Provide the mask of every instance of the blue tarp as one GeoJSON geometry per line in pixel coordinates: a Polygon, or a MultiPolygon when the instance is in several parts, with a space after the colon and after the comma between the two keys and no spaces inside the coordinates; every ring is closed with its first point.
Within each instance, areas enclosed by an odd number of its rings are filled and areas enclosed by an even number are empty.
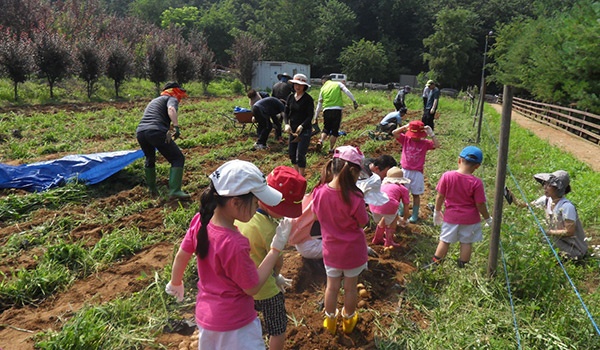
{"type": "Polygon", "coordinates": [[[145,156],[141,150],[135,151],[120,151],[99,153],[83,155],[70,155],[59,159],[29,164],[14,166],[0,163],[0,188],[17,188],[29,191],[42,191],[65,184],[68,181],[77,181],[92,185],[100,182],[122,169],[136,160],[145,156]]]}

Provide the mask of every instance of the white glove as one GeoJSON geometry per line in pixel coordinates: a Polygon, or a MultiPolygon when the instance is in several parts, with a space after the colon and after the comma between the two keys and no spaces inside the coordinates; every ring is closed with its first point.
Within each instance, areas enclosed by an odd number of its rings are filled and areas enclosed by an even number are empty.
{"type": "Polygon", "coordinates": [[[303,128],[303,126],[301,125],[299,125],[296,130],[295,134],[299,134],[298,135],[302,132],[303,128]]]}
{"type": "Polygon", "coordinates": [[[275,275],[276,284],[280,291],[284,293],[285,293],[286,289],[292,286],[292,279],[288,279],[283,276],[280,274],[276,276],[275,275]]]}
{"type": "Polygon", "coordinates": [[[427,125],[424,127],[425,133],[426,131],[427,136],[432,137],[434,136],[434,132],[433,131],[429,125],[427,125]]]}
{"type": "Polygon", "coordinates": [[[485,219],[485,227],[491,227],[493,222],[493,218],[491,216],[487,219],[485,219]]]}
{"type": "Polygon", "coordinates": [[[284,132],[287,133],[291,133],[291,126],[288,124],[286,124],[284,128],[284,132]]]}
{"type": "Polygon", "coordinates": [[[273,239],[270,247],[280,252],[284,249],[286,245],[290,235],[291,231],[292,222],[290,218],[283,218],[276,229],[276,233],[273,239]]]}
{"type": "Polygon", "coordinates": [[[439,226],[442,225],[443,221],[443,213],[439,211],[435,210],[434,211],[433,218],[434,224],[435,226],[439,226]]]}
{"type": "Polygon", "coordinates": [[[170,295],[175,296],[177,302],[182,302],[184,298],[184,286],[183,282],[178,286],[172,285],[170,281],[166,286],[165,288],[165,292],[170,295]]]}

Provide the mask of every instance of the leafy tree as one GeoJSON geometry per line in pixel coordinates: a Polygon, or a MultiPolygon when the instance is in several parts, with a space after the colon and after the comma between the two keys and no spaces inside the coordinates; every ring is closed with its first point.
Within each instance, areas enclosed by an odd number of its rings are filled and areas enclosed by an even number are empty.
{"type": "Polygon", "coordinates": [[[168,1],[158,0],[136,0],[130,4],[129,9],[129,13],[133,16],[158,26],[161,24],[161,16],[163,12],[171,7],[175,8],[180,6],[182,3],[177,0],[168,1]]]}
{"type": "Polygon", "coordinates": [[[127,80],[129,76],[133,73],[133,65],[132,61],[133,56],[127,45],[121,41],[113,39],[107,44],[105,49],[106,61],[106,75],[114,81],[115,97],[119,99],[119,90],[123,82],[127,80]]]}
{"type": "Polygon", "coordinates": [[[194,31],[190,35],[189,40],[192,51],[195,55],[197,60],[196,65],[197,68],[196,73],[198,78],[202,83],[204,93],[207,93],[208,86],[214,78],[215,74],[214,70],[215,68],[215,55],[209,47],[206,39],[202,33],[194,31]]]}
{"type": "Polygon", "coordinates": [[[89,99],[95,91],[95,85],[102,74],[104,64],[100,49],[95,41],[89,39],[79,42],[77,45],[76,59],[78,63],[78,76],[87,83],[87,95],[89,99]]]}
{"type": "Polygon", "coordinates": [[[23,83],[27,80],[30,74],[34,72],[35,68],[35,64],[33,58],[33,46],[31,41],[24,33],[19,36],[11,33],[7,30],[3,35],[3,39],[0,42],[0,66],[5,73],[6,73],[13,83],[15,100],[18,100],[18,84],[23,83]]]}
{"type": "Polygon", "coordinates": [[[473,33],[478,31],[479,25],[479,20],[477,14],[471,11],[460,8],[456,9],[444,9],[438,12],[435,27],[435,33],[423,40],[424,45],[427,50],[423,55],[424,61],[428,63],[430,71],[435,72],[438,80],[444,85],[455,87],[460,87],[467,86],[468,80],[467,72],[474,66],[481,65],[477,60],[477,55],[470,56],[477,46],[477,42],[473,37],[473,33]]]}
{"type": "Polygon", "coordinates": [[[317,25],[317,11],[320,1],[314,0],[297,1],[293,0],[276,0],[265,3],[256,13],[256,21],[248,25],[248,31],[266,44],[265,58],[271,60],[291,60],[298,63],[310,64],[314,61],[315,49],[315,38],[313,34],[317,25]]]}
{"type": "Polygon", "coordinates": [[[50,97],[54,98],[53,90],[55,83],[61,80],[70,74],[72,65],[71,48],[69,44],[64,37],[57,33],[46,31],[40,31],[34,37],[34,44],[35,48],[34,57],[35,61],[40,73],[47,79],[50,90],[50,97]]]}
{"type": "Polygon", "coordinates": [[[106,16],[103,9],[98,0],[88,0],[84,1],[78,0],[63,0],[54,4],[54,16],[52,26],[57,32],[62,34],[68,41],[73,42],[76,40],[93,39],[97,39],[97,33],[99,28],[99,24],[103,23],[106,16]]]}
{"type": "Polygon", "coordinates": [[[31,38],[34,32],[49,26],[53,18],[52,8],[47,3],[43,3],[39,0],[3,0],[1,5],[2,11],[0,11],[0,27],[5,27],[9,28],[18,36],[25,32],[31,38]]]}
{"type": "Polygon", "coordinates": [[[160,84],[168,79],[169,75],[169,67],[166,54],[167,46],[160,38],[155,38],[149,45],[146,52],[147,70],[146,74],[148,79],[155,84],[157,95],[160,91],[160,84]]]}
{"type": "Polygon", "coordinates": [[[197,7],[191,6],[185,6],[178,8],[170,8],[164,11],[161,15],[161,28],[169,28],[170,26],[174,26],[183,28],[187,28],[188,31],[192,29],[196,24],[200,18],[200,11],[197,7]]]}
{"type": "Polygon", "coordinates": [[[390,73],[387,78],[397,78],[399,74],[416,74],[427,69],[427,65],[423,61],[422,57],[423,51],[423,40],[434,32],[433,25],[435,17],[433,10],[439,7],[429,6],[418,0],[378,0],[377,5],[377,14],[378,36],[377,40],[383,44],[388,55],[389,64],[387,69],[390,73]]]}
{"type": "Polygon", "coordinates": [[[388,63],[386,53],[382,44],[362,39],[358,42],[354,41],[353,44],[345,48],[340,55],[339,60],[344,70],[350,79],[363,82],[363,88],[365,81],[375,80],[381,78],[385,73],[385,68],[388,63]]]}
{"type": "Polygon", "coordinates": [[[600,26],[597,21],[600,16],[600,6],[592,0],[581,0],[575,7],[563,13],[556,13],[553,17],[533,19],[509,24],[499,28],[496,43],[490,53],[497,60],[492,67],[493,73],[492,78],[499,83],[512,85],[521,88],[521,95],[528,94],[539,101],[563,105],[577,104],[578,108],[600,114],[600,98],[598,92],[600,88],[600,64],[597,59],[591,59],[600,56],[600,48],[597,42],[600,35],[600,26]],[[556,23],[563,24],[557,27],[556,23]]]}
{"type": "Polygon", "coordinates": [[[232,67],[237,70],[238,77],[244,86],[246,91],[250,85],[251,87],[252,79],[254,72],[254,62],[260,60],[265,49],[265,43],[256,38],[249,33],[245,32],[240,32],[236,37],[232,49],[232,67]]]}
{"type": "Polygon", "coordinates": [[[197,60],[192,50],[191,49],[190,45],[181,45],[175,48],[175,54],[173,66],[172,71],[176,81],[180,83],[180,84],[184,84],[195,79],[196,75],[196,67],[197,60]]]}
{"type": "Polygon", "coordinates": [[[228,54],[228,50],[233,46],[235,31],[239,29],[241,24],[238,15],[238,10],[239,6],[235,0],[224,0],[210,6],[207,10],[203,11],[202,15],[197,25],[197,29],[204,33],[210,47],[215,54],[216,61],[222,64],[229,62],[231,58],[228,54]]]}
{"type": "Polygon", "coordinates": [[[337,60],[343,48],[351,44],[354,31],[356,24],[356,16],[348,6],[337,0],[328,0],[322,5],[318,7],[318,25],[313,36],[316,52],[314,62],[319,68],[314,74],[318,76],[340,70],[341,68],[337,60]]]}
{"type": "Polygon", "coordinates": [[[118,18],[123,18],[127,16],[129,10],[129,6],[132,1],[130,0],[102,0],[104,9],[108,14],[117,16],[118,18]]]}

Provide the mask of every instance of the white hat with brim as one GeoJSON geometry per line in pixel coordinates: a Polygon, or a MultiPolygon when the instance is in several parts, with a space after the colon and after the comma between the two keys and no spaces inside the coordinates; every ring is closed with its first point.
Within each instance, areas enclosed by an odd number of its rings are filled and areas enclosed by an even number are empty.
{"type": "Polygon", "coordinates": [[[397,167],[393,167],[388,170],[388,171],[385,178],[383,179],[382,184],[390,183],[401,184],[408,184],[412,181],[410,179],[403,177],[403,171],[401,168],[397,167]]]}
{"type": "Polygon", "coordinates": [[[293,78],[294,79],[289,80],[290,83],[308,86],[308,87],[312,86],[306,81],[308,81],[307,77],[303,74],[295,74],[293,78]]]}
{"type": "Polygon", "coordinates": [[[371,205],[380,206],[388,202],[389,198],[387,194],[380,191],[381,184],[381,178],[376,174],[372,174],[369,178],[362,180],[358,180],[356,184],[359,189],[363,192],[364,196],[365,203],[371,205]]]}
{"type": "Polygon", "coordinates": [[[224,197],[232,197],[244,195],[250,193],[254,194],[259,200],[269,206],[274,206],[279,204],[282,199],[282,194],[274,188],[268,186],[264,174],[253,164],[246,161],[236,159],[227,162],[222,165],[209,176],[218,194],[224,197]]]}

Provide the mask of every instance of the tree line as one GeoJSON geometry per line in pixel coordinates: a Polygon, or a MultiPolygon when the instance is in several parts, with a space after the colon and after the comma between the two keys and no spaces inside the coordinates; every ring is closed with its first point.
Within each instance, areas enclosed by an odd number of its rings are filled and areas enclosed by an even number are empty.
{"type": "Polygon", "coordinates": [[[460,89],[479,84],[486,36],[491,29],[488,71],[497,87],[506,82],[517,86],[523,94],[548,102],[564,104],[577,103],[590,111],[598,107],[597,98],[589,91],[598,91],[598,60],[582,57],[597,53],[598,23],[598,2],[591,0],[432,0],[428,2],[413,0],[171,0],[5,0],[0,19],[0,63],[4,75],[14,80],[16,93],[18,83],[35,73],[46,78],[51,90],[54,83],[65,76],[76,74],[88,83],[88,94],[93,93],[94,79],[103,74],[114,80],[116,94],[121,83],[132,76],[148,78],[156,84],[167,79],[176,79],[182,82],[198,80],[207,85],[213,77],[215,66],[233,67],[242,82],[248,86],[252,61],[262,59],[310,64],[313,77],[339,70],[346,73],[351,81],[396,82],[400,74],[420,74],[423,79],[435,79],[441,86],[460,89]],[[47,60],[47,54],[60,55],[58,47],[71,54],[60,60],[47,60]],[[542,83],[531,84],[531,77],[542,83]]]}

